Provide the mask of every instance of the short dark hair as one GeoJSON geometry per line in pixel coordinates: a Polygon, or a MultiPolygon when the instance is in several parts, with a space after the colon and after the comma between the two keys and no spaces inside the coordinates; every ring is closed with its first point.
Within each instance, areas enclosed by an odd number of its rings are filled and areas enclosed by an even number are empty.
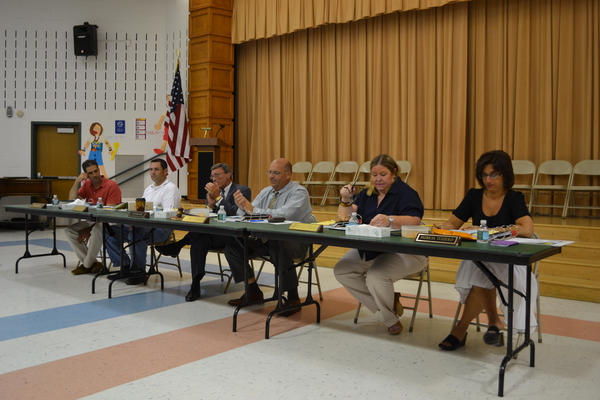
{"type": "Polygon", "coordinates": [[[86,169],[91,166],[94,166],[99,167],[99,166],[96,160],[90,159],[86,159],[82,164],[82,168],[84,172],[88,170],[86,169]]]}
{"type": "Polygon", "coordinates": [[[485,185],[481,176],[483,173],[483,169],[488,165],[492,165],[495,171],[499,172],[503,175],[504,189],[510,189],[514,184],[514,175],[511,157],[505,152],[501,150],[494,150],[482,154],[476,163],[476,179],[483,188],[485,185]]]}
{"type": "Polygon", "coordinates": [[[232,178],[233,178],[233,173],[231,168],[228,164],[224,163],[217,163],[210,168],[210,171],[212,171],[219,168],[223,169],[225,173],[230,173],[232,178]]]}
{"type": "Polygon", "coordinates": [[[161,164],[161,167],[163,170],[168,168],[168,164],[167,163],[164,159],[156,158],[158,159],[154,159],[149,163],[153,163],[157,162],[161,164]]]}

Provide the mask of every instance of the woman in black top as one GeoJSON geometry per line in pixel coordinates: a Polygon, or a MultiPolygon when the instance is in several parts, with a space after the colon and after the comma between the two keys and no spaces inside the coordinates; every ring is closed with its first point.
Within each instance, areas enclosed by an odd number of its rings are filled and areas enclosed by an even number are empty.
{"type": "MultiPolygon", "coordinates": [[[[404,329],[398,318],[402,313],[402,306],[399,300],[399,294],[395,294],[393,284],[404,277],[423,270],[427,262],[427,258],[423,256],[394,253],[383,253],[353,249],[344,255],[333,269],[336,279],[359,301],[374,313],[379,310],[390,334],[397,335],[404,329]]],[[[340,191],[339,215],[349,217],[353,211],[362,216],[362,223],[374,226],[399,228],[403,225],[418,225],[425,211],[418,194],[398,177],[398,168],[394,159],[384,154],[376,157],[371,162],[371,180],[367,188],[359,193],[352,202],[353,190],[350,185],[344,186],[340,191]]]]}
{"type": "MultiPolygon", "coordinates": [[[[502,150],[486,152],[478,160],[476,166],[476,177],[482,189],[470,189],[461,203],[448,220],[437,227],[443,229],[473,229],[479,226],[481,220],[486,220],[488,228],[500,231],[511,231],[514,236],[531,237],[534,232],[533,221],[529,213],[522,193],[511,189],[514,183],[514,175],[510,156],[502,150]],[[470,218],[473,226],[462,227],[470,218]]],[[[438,346],[445,350],[455,350],[465,344],[469,323],[483,310],[487,312],[489,329],[484,336],[484,342],[498,346],[504,345],[501,329],[505,326],[498,314],[496,302],[496,290],[489,279],[471,261],[463,260],[457,273],[455,288],[459,291],[464,308],[462,317],[451,333],[438,346]]],[[[523,330],[525,323],[526,303],[520,296],[515,296],[514,319],[516,330],[523,330]]],[[[508,281],[508,266],[505,264],[486,262],[488,268],[499,280],[508,281]]],[[[531,273],[527,266],[515,266],[514,282],[518,290],[524,290],[527,273],[531,273]]],[[[537,281],[532,279],[532,296],[537,295],[537,281]]],[[[533,327],[537,325],[532,311],[531,323],[533,327]]]]}

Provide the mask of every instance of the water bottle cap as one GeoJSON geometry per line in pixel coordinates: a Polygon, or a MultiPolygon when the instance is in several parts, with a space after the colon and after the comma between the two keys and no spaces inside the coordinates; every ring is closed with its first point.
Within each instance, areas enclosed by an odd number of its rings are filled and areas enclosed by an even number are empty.
{"type": "Polygon", "coordinates": [[[480,224],[482,225],[486,225],[487,224],[487,220],[481,220],[480,224]]]}

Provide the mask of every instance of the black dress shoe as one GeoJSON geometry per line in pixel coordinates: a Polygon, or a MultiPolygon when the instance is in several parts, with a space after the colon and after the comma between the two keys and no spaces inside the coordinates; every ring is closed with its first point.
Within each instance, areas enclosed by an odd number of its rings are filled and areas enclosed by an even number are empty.
{"type": "Polygon", "coordinates": [[[182,248],[178,241],[167,245],[159,246],[155,246],[155,249],[160,253],[167,256],[176,257],[178,256],[182,248]]]}
{"type": "MultiPolygon", "coordinates": [[[[278,315],[280,315],[285,317],[289,317],[301,311],[301,307],[294,309],[283,312],[278,315]]],[[[288,307],[297,305],[301,304],[301,300],[299,299],[293,299],[284,303],[284,307],[288,307]]]]}
{"type": "Polygon", "coordinates": [[[135,285],[144,284],[146,281],[146,276],[144,273],[144,275],[133,277],[130,278],[125,281],[125,284],[128,285],[135,285]]]}
{"type": "MultiPolygon", "coordinates": [[[[256,293],[250,293],[248,296],[248,300],[250,303],[260,301],[264,299],[264,295],[261,290],[260,292],[256,293]]],[[[232,306],[238,306],[243,304],[245,299],[245,295],[242,295],[241,297],[237,299],[233,299],[228,301],[228,304],[232,306]]]]}
{"type": "Polygon", "coordinates": [[[186,302],[192,302],[200,298],[200,290],[196,291],[195,291],[192,289],[190,289],[190,290],[186,296],[185,297],[186,302]]]}
{"type": "Polygon", "coordinates": [[[135,275],[131,272],[131,268],[130,265],[125,265],[120,267],[120,270],[115,273],[110,273],[107,277],[108,280],[114,281],[118,279],[126,278],[135,275]]]}

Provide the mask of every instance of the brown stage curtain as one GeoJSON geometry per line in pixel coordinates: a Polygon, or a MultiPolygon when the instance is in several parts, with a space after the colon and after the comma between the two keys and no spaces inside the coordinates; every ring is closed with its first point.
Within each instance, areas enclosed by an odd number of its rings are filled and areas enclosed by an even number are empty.
{"type": "Polygon", "coordinates": [[[468,188],[477,185],[472,170],[477,157],[486,150],[504,149],[516,159],[529,159],[537,165],[549,159],[565,159],[574,164],[583,159],[598,159],[600,155],[600,71],[599,67],[600,7],[598,0],[509,0],[495,1],[475,0],[421,11],[395,13],[343,24],[334,24],[239,45],[236,63],[237,79],[237,176],[256,191],[268,184],[264,172],[273,158],[286,157],[292,161],[367,161],[381,152],[413,162],[410,185],[418,190],[427,209],[454,209],[468,188]]]}
{"type": "Polygon", "coordinates": [[[328,24],[346,23],[389,13],[416,10],[421,10],[469,0],[235,0],[232,27],[232,42],[237,44],[252,40],[268,38],[328,24]]]}

